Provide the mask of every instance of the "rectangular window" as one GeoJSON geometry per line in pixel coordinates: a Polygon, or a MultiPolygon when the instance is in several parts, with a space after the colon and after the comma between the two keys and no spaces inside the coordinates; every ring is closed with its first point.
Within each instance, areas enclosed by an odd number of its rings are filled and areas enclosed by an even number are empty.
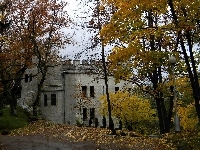
{"type": "Polygon", "coordinates": [[[33,81],[32,80],[32,74],[30,74],[29,77],[29,82],[33,81]]]}
{"type": "Polygon", "coordinates": [[[119,92],[119,87],[115,87],[115,94],[118,90],[119,92]]]}
{"type": "Polygon", "coordinates": [[[90,119],[94,119],[95,117],[95,108],[90,108],[90,119]]]}
{"type": "Polygon", "coordinates": [[[94,86],[90,86],[90,97],[94,97],[94,86]]]}
{"type": "Polygon", "coordinates": [[[51,105],[56,105],[56,94],[51,94],[51,105]]]}
{"type": "Polygon", "coordinates": [[[29,78],[28,74],[25,74],[25,82],[28,82],[28,78],[29,78]]]}
{"type": "Polygon", "coordinates": [[[48,95],[44,94],[44,106],[47,106],[47,96],[48,95]]]}
{"type": "Polygon", "coordinates": [[[82,86],[82,97],[86,97],[87,95],[87,86],[82,86]]]}
{"type": "Polygon", "coordinates": [[[87,108],[83,108],[83,121],[87,120],[87,108]]]}

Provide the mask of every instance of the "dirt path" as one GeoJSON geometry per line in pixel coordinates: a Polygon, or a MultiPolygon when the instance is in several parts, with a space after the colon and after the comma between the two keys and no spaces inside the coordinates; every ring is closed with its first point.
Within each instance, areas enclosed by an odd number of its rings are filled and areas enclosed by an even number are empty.
{"type": "Polygon", "coordinates": [[[67,141],[67,142],[59,140],[56,140],[49,137],[45,137],[41,135],[28,135],[26,136],[0,136],[0,150],[82,150],[103,149],[99,147],[101,146],[97,146],[92,143],[88,142],[85,141],[76,143],[67,141]]]}

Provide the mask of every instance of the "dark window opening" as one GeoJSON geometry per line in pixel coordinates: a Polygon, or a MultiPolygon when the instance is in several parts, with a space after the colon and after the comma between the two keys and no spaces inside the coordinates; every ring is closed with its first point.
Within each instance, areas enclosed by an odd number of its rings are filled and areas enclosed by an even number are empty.
{"type": "Polygon", "coordinates": [[[29,82],[33,81],[32,80],[32,74],[30,74],[29,77],[29,82]]]}
{"type": "Polygon", "coordinates": [[[90,86],[90,97],[94,97],[94,86],[90,86]]]}
{"type": "Polygon", "coordinates": [[[115,94],[118,90],[119,92],[119,87],[115,87],[115,94]]]}
{"type": "Polygon", "coordinates": [[[25,82],[28,82],[28,78],[29,78],[28,74],[25,74],[25,82]]]}
{"type": "Polygon", "coordinates": [[[51,105],[56,105],[56,94],[51,94],[51,105]]]}
{"type": "Polygon", "coordinates": [[[47,95],[45,93],[44,98],[44,106],[47,106],[47,95]]]}
{"type": "Polygon", "coordinates": [[[87,108],[83,108],[83,121],[87,120],[87,108]]]}
{"type": "Polygon", "coordinates": [[[86,97],[87,93],[87,86],[82,86],[82,97],[86,97]]]}
{"type": "Polygon", "coordinates": [[[90,108],[90,119],[94,119],[95,117],[95,108],[90,108]]]}

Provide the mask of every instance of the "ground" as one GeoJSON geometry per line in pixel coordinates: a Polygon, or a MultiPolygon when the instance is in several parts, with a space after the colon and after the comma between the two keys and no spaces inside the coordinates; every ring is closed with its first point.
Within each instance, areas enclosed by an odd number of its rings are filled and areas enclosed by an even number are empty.
{"type": "Polygon", "coordinates": [[[132,137],[130,133],[125,136],[115,135],[110,135],[108,129],[93,128],[87,127],[78,127],[63,125],[53,124],[42,121],[40,121],[29,125],[21,129],[15,130],[11,134],[7,135],[0,135],[0,149],[5,150],[99,150],[119,150],[121,149],[126,150],[130,149],[139,150],[157,150],[161,149],[164,150],[168,150],[173,149],[169,146],[163,143],[163,141],[158,138],[152,138],[140,136],[132,137]]]}
{"type": "Polygon", "coordinates": [[[103,149],[99,146],[94,145],[94,143],[86,141],[76,142],[72,142],[60,140],[56,140],[51,138],[52,137],[46,137],[42,135],[28,135],[26,136],[0,136],[0,141],[1,145],[0,149],[3,150],[84,150],[101,149],[103,149]]]}

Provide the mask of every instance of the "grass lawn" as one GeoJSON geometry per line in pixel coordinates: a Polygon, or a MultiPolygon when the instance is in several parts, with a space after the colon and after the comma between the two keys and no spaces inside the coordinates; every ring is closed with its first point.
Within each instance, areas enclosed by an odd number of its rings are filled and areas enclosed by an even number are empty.
{"type": "Polygon", "coordinates": [[[17,107],[17,116],[12,116],[10,113],[10,108],[8,107],[2,109],[3,114],[4,115],[0,116],[0,133],[4,132],[7,131],[5,132],[10,132],[12,130],[23,127],[29,123],[30,114],[26,111],[19,107],[17,107]]]}

